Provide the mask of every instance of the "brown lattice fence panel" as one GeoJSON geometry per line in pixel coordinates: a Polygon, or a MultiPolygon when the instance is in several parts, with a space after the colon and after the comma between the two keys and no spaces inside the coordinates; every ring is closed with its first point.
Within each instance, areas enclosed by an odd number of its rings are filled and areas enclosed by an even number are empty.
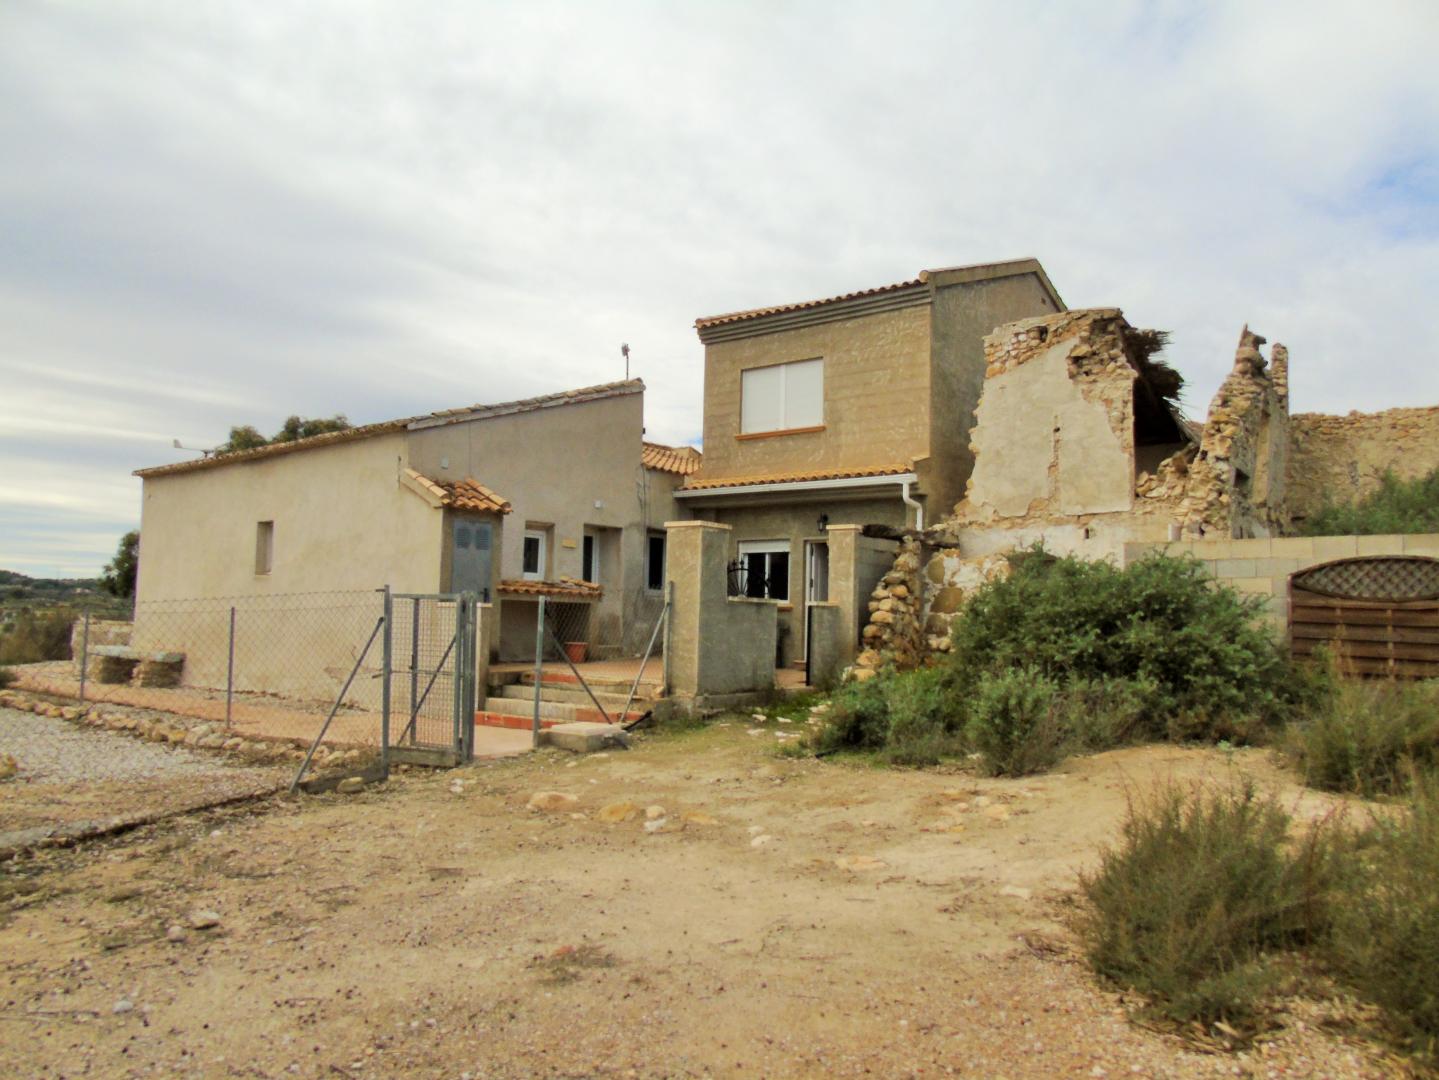
{"type": "Polygon", "coordinates": [[[1412,678],[1439,677],[1439,560],[1414,557],[1374,557],[1340,560],[1298,572],[1290,578],[1290,639],[1292,653],[1298,657],[1311,656],[1322,649],[1337,658],[1342,668],[1358,675],[1412,678]]]}

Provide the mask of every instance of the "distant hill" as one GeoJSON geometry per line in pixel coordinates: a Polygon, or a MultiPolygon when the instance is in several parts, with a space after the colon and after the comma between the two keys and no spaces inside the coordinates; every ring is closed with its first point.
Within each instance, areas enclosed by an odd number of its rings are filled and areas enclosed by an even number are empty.
{"type": "Polygon", "coordinates": [[[0,569],[0,613],[12,614],[22,610],[65,607],[91,611],[96,614],[129,618],[131,601],[116,597],[105,591],[99,579],[68,579],[34,578],[19,572],[0,569]]]}

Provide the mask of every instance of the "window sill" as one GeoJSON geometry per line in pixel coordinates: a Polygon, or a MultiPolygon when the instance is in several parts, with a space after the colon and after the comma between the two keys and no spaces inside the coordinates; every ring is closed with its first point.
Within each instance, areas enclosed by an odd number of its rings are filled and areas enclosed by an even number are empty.
{"type": "Polygon", "coordinates": [[[739,433],[734,437],[739,441],[745,441],[805,434],[822,432],[826,430],[825,425],[812,426],[763,432],[739,433]]]}
{"type": "Polygon", "coordinates": [[[793,612],[793,604],[787,601],[779,603],[778,610],[780,612],[793,612]]]}

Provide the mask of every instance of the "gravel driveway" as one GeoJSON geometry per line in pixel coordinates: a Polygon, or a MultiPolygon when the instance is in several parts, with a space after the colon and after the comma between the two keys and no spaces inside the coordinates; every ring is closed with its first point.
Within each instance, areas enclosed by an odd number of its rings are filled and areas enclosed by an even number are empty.
{"type": "Polygon", "coordinates": [[[152,743],[98,729],[86,728],[64,720],[0,707],[0,755],[12,755],[19,765],[19,775],[0,784],[0,849],[36,841],[57,832],[70,832],[130,819],[186,810],[256,791],[273,789],[288,779],[293,770],[232,765],[219,755],[152,743]]]}

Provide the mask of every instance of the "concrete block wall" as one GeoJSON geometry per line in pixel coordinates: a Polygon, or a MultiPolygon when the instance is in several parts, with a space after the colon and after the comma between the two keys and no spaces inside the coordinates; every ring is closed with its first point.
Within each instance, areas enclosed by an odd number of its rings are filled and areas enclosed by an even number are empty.
{"type": "Polygon", "coordinates": [[[730,526],[704,521],[677,521],[667,523],[666,573],[673,595],[667,669],[672,694],[690,698],[771,690],[775,684],[775,662],[779,604],[774,601],[727,597],[727,569],[730,526]]]}
{"type": "Polygon", "coordinates": [[[1242,592],[1265,597],[1267,617],[1280,629],[1288,624],[1288,580],[1293,573],[1334,560],[1363,556],[1414,555],[1439,558],[1439,534],[1303,537],[1229,540],[1205,540],[1125,544],[1124,559],[1126,564],[1155,551],[1173,555],[1189,555],[1199,560],[1216,579],[1242,592]]]}

